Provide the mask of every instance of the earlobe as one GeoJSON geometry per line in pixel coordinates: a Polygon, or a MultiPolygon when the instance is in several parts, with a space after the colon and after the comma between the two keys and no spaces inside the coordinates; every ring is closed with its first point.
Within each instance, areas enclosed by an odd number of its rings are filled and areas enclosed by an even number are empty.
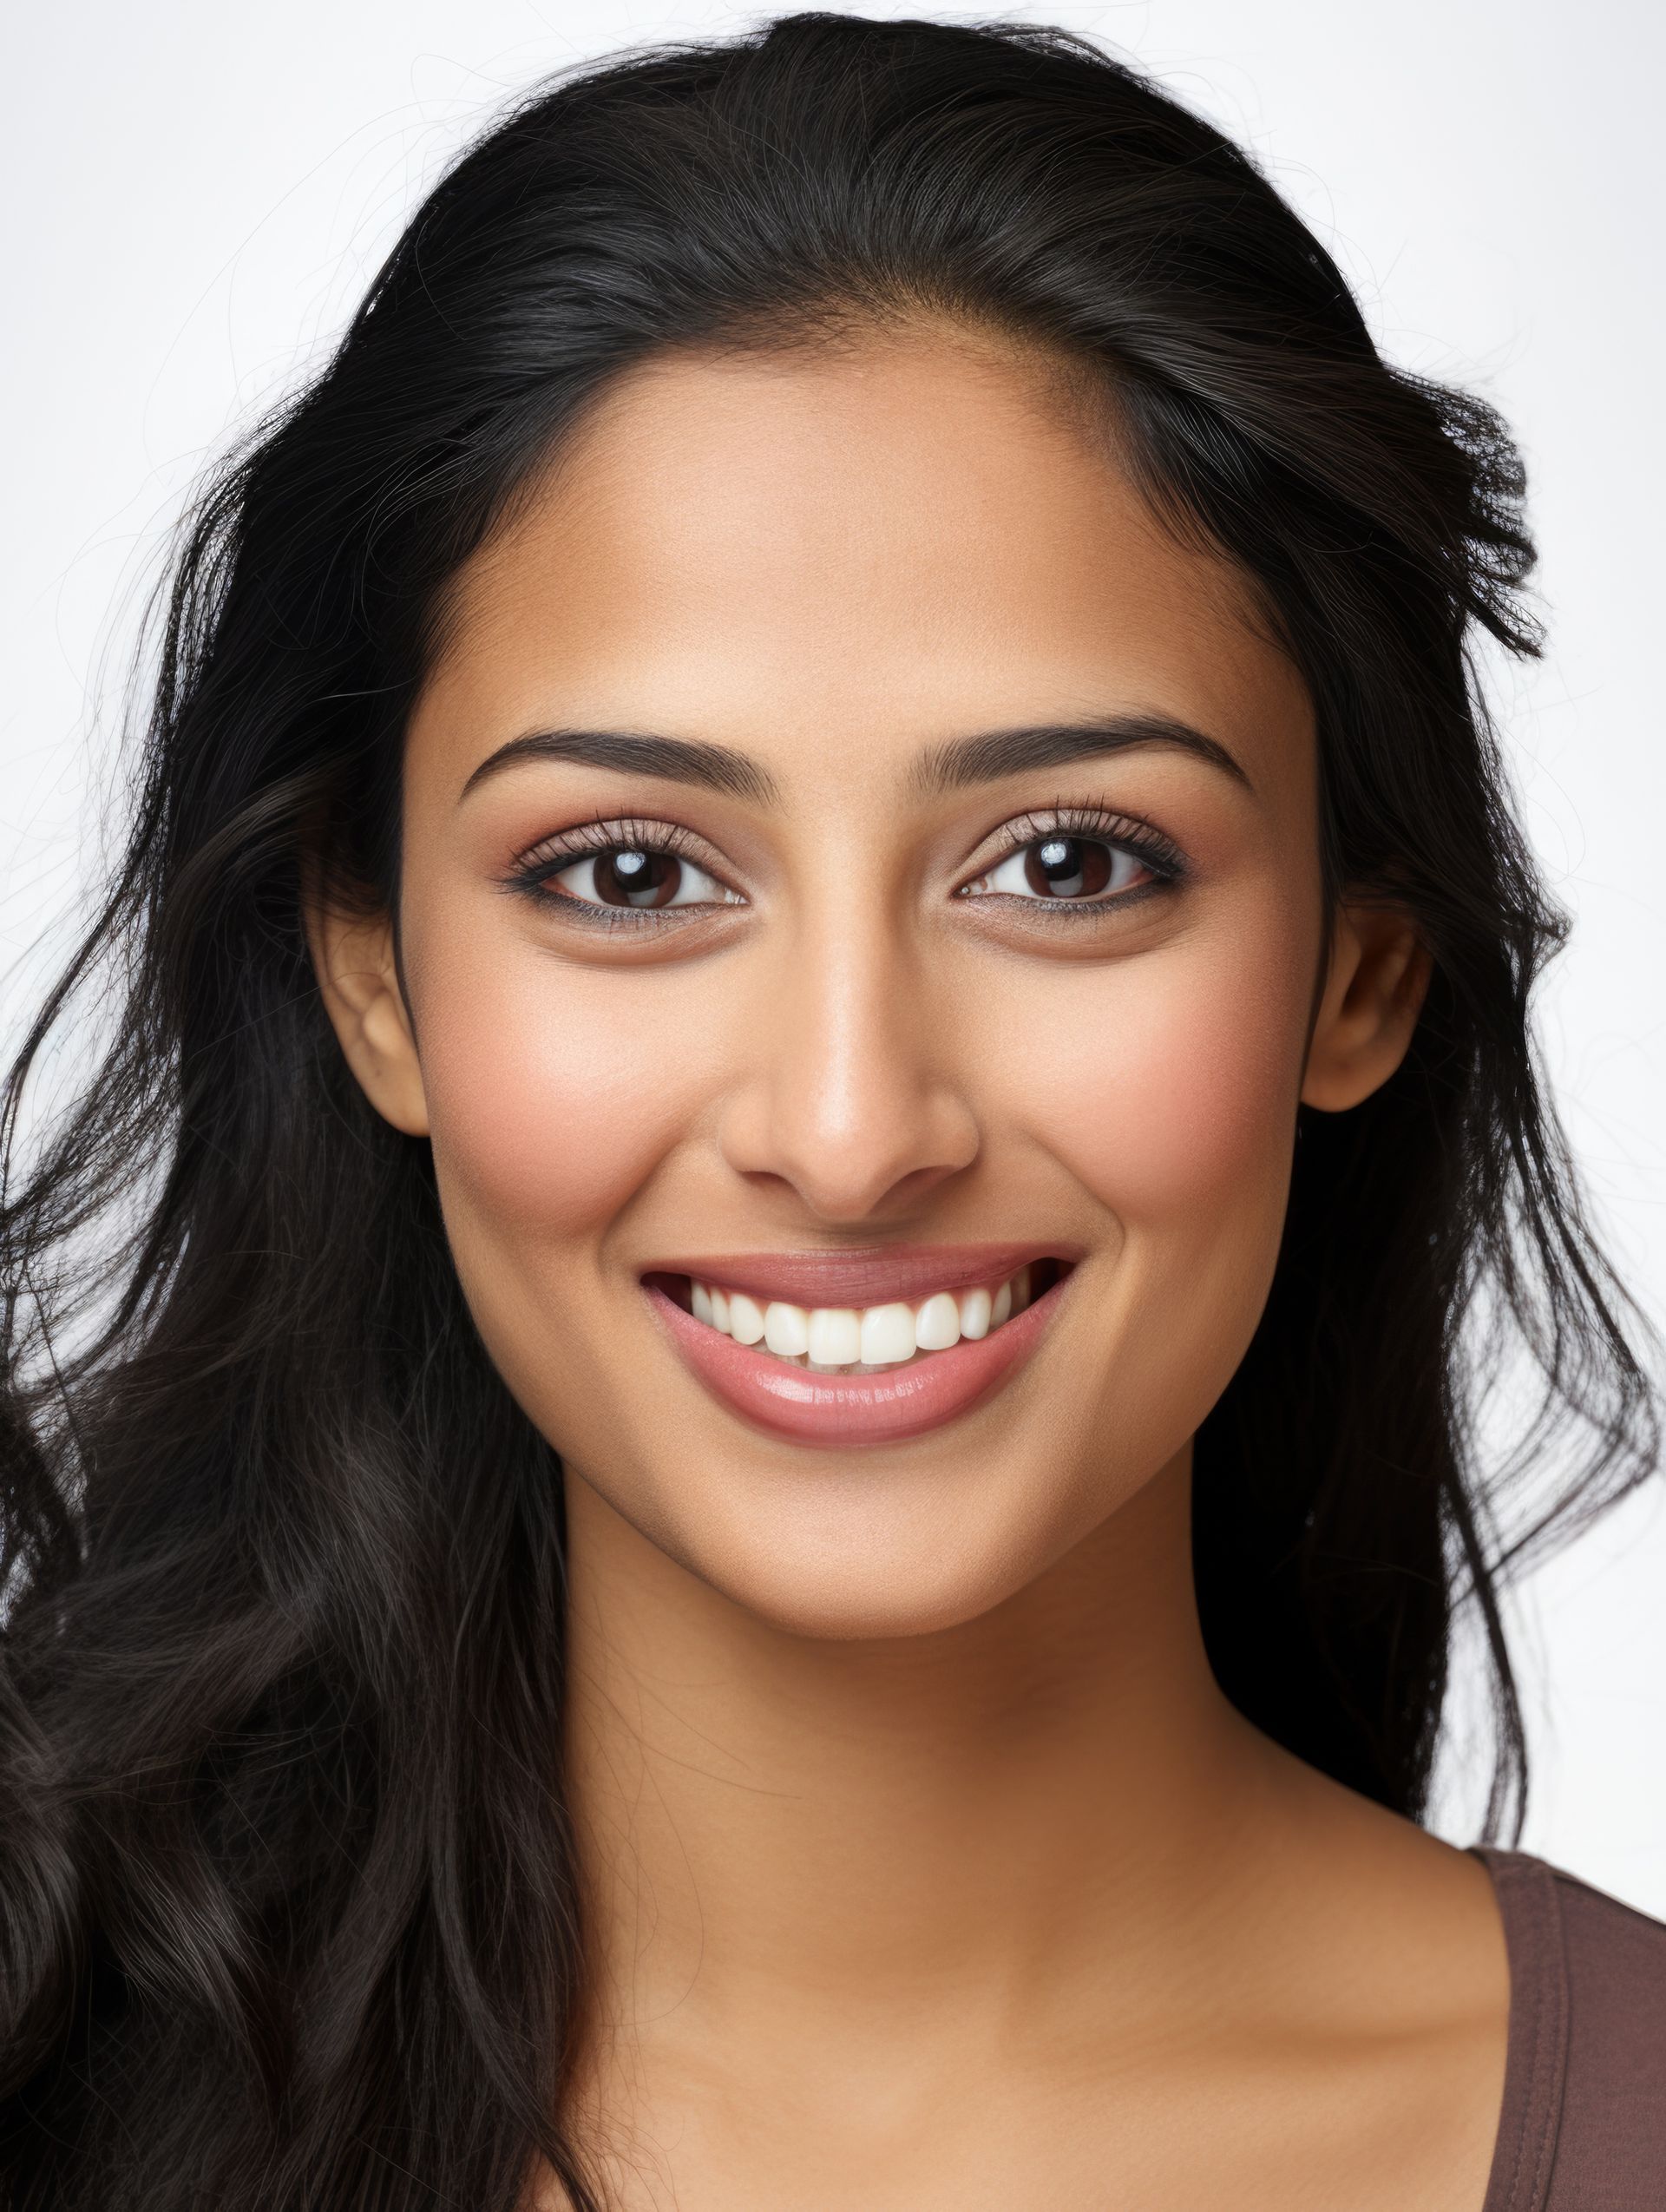
{"type": "Polygon", "coordinates": [[[1397,908],[1344,906],[1338,913],[1323,994],[1310,1038],[1301,1101],[1321,1111],[1346,1111],[1374,1092],[1399,1067],[1411,1040],[1427,988],[1432,962],[1412,918],[1397,908]]]}
{"type": "Polygon", "coordinates": [[[383,912],[349,912],[323,896],[315,868],[305,870],[304,915],[307,940],[322,998],[344,1053],[359,1085],[378,1113],[395,1127],[410,1135],[428,1135],[429,1123],[415,1038],[395,962],[390,918],[383,912]]]}

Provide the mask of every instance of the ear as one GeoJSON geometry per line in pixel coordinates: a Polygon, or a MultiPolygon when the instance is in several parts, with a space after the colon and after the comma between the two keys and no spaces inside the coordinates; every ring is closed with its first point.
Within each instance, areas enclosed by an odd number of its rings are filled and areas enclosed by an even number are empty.
{"type": "Polygon", "coordinates": [[[1337,913],[1323,993],[1310,1038],[1301,1100],[1322,1111],[1341,1111],[1358,1104],[1393,1074],[1407,1048],[1427,988],[1433,962],[1410,917],[1401,909],[1383,906],[1343,905],[1337,913]]]}
{"type": "Polygon", "coordinates": [[[371,1104],[395,1127],[412,1136],[430,1133],[427,1111],[413,1029],[396,968],[390,916],[378,910],[354,911],[327,897],[316,857],[309,855],[303,865],[303,915],[307,941],[322,997],[346,1060],[371,1104]]]}

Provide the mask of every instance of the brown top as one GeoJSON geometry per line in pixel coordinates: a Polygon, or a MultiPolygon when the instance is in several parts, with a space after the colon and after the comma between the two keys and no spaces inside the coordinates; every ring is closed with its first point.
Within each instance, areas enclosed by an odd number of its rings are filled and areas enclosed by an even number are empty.
{"type": "Polygon", "coordinates": [[[1488,1867],[1501,1910],[1511,1978],[1507,2056],[1500,2124],[1483,2212],[1662,2212],[1666,2206],[1666,1926],[1529,1854],[1478,1846],[1473,1850],[1488,1867]]]}

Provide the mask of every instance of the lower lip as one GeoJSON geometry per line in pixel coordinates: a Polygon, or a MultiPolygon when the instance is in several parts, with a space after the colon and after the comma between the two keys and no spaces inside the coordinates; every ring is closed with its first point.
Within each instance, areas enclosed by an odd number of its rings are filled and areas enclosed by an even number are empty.
{"type": "Polygon", "coordinates": [[[927,1433],[958,1418],[989,1396],[1028,1357],[1053,1316],[1069,1275],[1064,1275],[1016,1317],[988,1334],[883,1373],[863,1376],[823,1375],[743,1345],[687,1312],[654,1283],[643,1283],[651,1306],[689,1369],[725,1406],[757,1426],[801,1444],[830,1447],[894,1442],[927,1433]]]}

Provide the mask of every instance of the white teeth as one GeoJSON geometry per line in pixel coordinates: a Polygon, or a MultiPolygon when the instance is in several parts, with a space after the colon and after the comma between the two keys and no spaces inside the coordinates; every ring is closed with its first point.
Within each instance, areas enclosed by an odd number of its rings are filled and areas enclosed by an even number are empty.
{"type": "Polygon", "coordinates": [[[781,1356],[795,1357],[807,1353],[809,1342],[809,1322],[805,1309],[780,1301],[771,1301],[764,1312],[764,1341],[769,1351],[781,1356]]]}
{"type": "Polygon", "coordinates": [[[915,1342],[921,1350],[937,1351],[953,1348],[961,1335],[961,1307],[953,1293],[942,1292],[932,1296],[915,1310],[914,1327],[915,1342]]]}
{"type": "Polygon", "coordinates": [[[861,1357],[861,1317],[855,1309],[815,1309],[809,1313],[807,1349],[811,1364],[831,1368],[856,1362],[861,1357]]]}
{"type": "Polygon", "coordinates": [[[762,1303],[744,1292],[690,1281],[690,1308],[694,1317],[748,1347],[761,1344],[774,1356],[823,1373],[889,1368],[950,1349],[962,1339],[977,1342],[1031,1303],[1034,1270],[1027,1264],[993,1290],[986,1285],[935,1293],[914,1305],[896,1301],[865,1309],[807,1309],[781,1299],[762,1303]]]}
{"type": "Polygon", "coordinates": [[[869,1366],[902,1362],[913,1357],[916,1349],[914,1311],[910,1306],[897,1303],[865,1309],[861,1318],[860,1342],[860,1362],[869,1366]]]}

